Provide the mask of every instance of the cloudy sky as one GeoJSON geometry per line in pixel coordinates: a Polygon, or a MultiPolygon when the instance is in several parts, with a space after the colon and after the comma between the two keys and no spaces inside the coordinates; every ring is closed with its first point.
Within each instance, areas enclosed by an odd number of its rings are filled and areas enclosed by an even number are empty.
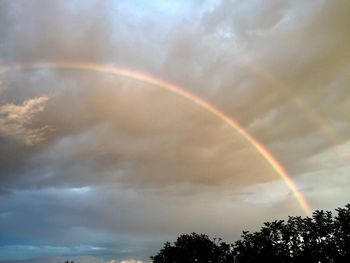
{"type": "Polygon", "coordinates": [[[312,209],[333,209],[349,202],[350,182],[350,49],[350,2],[346,0],[265,0],[152,1],[130,0],[79,1],[0,0],[0,262],[39,262],[38,257],[47,262],[59,262],[67,257],[82,262],[145,262],[161,248],[163,242],[174,239],[181,233],[197,232],[223,238],[229,242],[238,239],[242,230],[256,230],[266,221],[285,218],[289,215],[306,215],[292,191],[260,153],[241,134],[215,115],[191,101],[160,87],[136,78],[84,69],[24,66],[44,62],[54,64],[60,61],[113,65],[159,79],[183,88],[213,105],[236,121],[254,138],[262,144],[287,171],[312,209]]]}

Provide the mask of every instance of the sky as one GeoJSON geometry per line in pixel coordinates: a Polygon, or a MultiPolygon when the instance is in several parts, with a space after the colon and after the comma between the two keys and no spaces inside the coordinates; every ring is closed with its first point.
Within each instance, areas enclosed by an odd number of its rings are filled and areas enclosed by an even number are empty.
{"type": "Polygon", "coordinates": [[[350,34],[350,1],[303,0],[191,1],[92,0],[80,1],[0,0],[0,262],[47,262],[58,263],[68,258],[83,263],[144,263],[159,251],[165,241],[174,241],[179,234],[195,232],[203,233],[232,242],[239,238],[243,230],[257,231],[264,222],[294,215],[306,216],[306,212],[294,192],[269,161],[280,164],[311,209],[333,210],[349,202],[350,182],[350,34]],[[218,111],[221,117],[197,103],[196,98],[218,111]],[[185,90],[190,98],[168,89],[166,85],[185,90]],[[252,142],[256,142],[269,152],[267,156],[258,151],[252,142]],[[227,123],[227,118],[235,122],[247,135],[227,123]],[[113,65],[123,70],[109,72],[113,65]]]}

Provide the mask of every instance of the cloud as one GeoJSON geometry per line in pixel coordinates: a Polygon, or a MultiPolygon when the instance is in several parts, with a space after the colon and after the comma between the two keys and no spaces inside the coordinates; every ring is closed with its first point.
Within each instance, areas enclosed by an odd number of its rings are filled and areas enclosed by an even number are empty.
{"type": "Polygon", "coordinates": [[[0,95],[6,88],[6,87],[0,79],[0,95]]]}
{"type": "MultiPolygon", "coordinates": [[[[127,260],[124,260],[119,263],[143,263],[143,261],[131,259],[127,260]]],[[[113,263],[113,261],[109,262],[112,263],[113,263]]]]}
{"type": "MultiPolygon", "coordinates": [[[[35,248],[25,257],[33,257],[45,253],[40,248],[50,248],[48,253],[74,253],[67,248],[84,247],[79,252],[105,258],[147,258],[160,248],[162,243],[186,232],[203,232],[231,240],[238,238],[242,229],[253,229],[266,220],[302,213],[290,192],[271,167],[239,133],[205,110],[178,96],[137,80],[91,71],[54,69],[26,70],[1,71],[0,90],[0,217],[2,221],[0,234],[8,245],[7,250],[19,255],[25,246],[35,248]]],[[[152,75],[181,86],[206,99],[236,120],[267,148],[286,169],[315,207],[343,205],[348,189],[348,156],[350,125],[348,119],[349,105],[349,1],[244,1],[179,1],[172,7],[157,0],[149,4],[136,1],[56,1],[34,1],[23,2],[1,1],[0,10],[0,64],[50,60],[85,60],[95,63],[114,64],[152,75]]]]}
{"type": "Polygon", "coordinates": [[[45,133],[48,127],[46,126],[34,129],[30,128],[30,125],[35,115],[44,110],[45,105],[49,97],[42,96],[24,101],[21,105],[10,104],[0,105],[0,135],[5,136],[11,137],[24,143],[28,145],[33,145],[38,143],[44,139],[45,133]]]}
{"type": "MultiPolygon", "coordinates": [[[[16,260],[0,260],[1,263],[60,263],[64,262],[68,260],[73,261],[77,263],[108,263],[108,262],[100,258],[92,256],[74,256],[76,257],[68,256],[63,256],[61,257],[58,256],[54,257],[42,257],[30,259],[16,260]]],[[[35,246],[33,249],[35,250],[35,246]]]]}
{"type": "Polygon", "coordinates": [[[344,206],[347,202],[347,196],[350,189],[350,181],[348,177],[349,169],[350,169],[349,165],[344,166],[322,169],[308,172],[299,176],[299,183],[305,187],[303,187],[305,195],[312,205],[314,209],[332,210],[335,208],[344,206]]]}
{"type": "MultiPolygon", "coordinates": [[[[193,188],[195,184],[217,186],[229,181],[234,181],[237,187],[251,180],[256,181],[256,173],[272,175],[273,171],[265,165],[265,161],[255,151],[252,147],[248,147],[241,136],[215,116],[192,103],[170,93],[135,80],[126,80],[121,77],[112,77],[101,75],[86,76],[85,72],[73,73],[45,72],[45,77],[56,83],[55,95],[48,101],[32,123],[34,127],[50,127],[45,134],[45,140],[29,153],[30,157],[22,156],[26,164],[24,171],[15,170],[10,177],[14,180],[21,178],[14,186],[29,188],[34,187],[61,186],[77,187],[87,185],[103,185],[116,182],[132,188],[160,188],[164,186],[178,186],[190,184],[193,188]],[[234,159],[236,162],[226,162],[225,159],[234,159]],[[256,167],[251,166],[246,162],[254,162],[256,167]],[[259,172],[254,168],[259,166],[259,172]],[[211,175],[215,172],[216,176],[211,175]]],[[[41,92],[45,89],[47,82],[39,78],[29,85],[41,92]]],[[[27,82],[25,78],[18,78],[16,85],[20,86],[27,82]]],[[[10,164],[3,163],[3,169],[10,164]]],[[[259,180],[266,180],[263,176],[259,180]]],[[[11,91],[16,95],[16,90],[11,91]]]]}
{"type": "MultiPolygon", "coordinates": [[[[41,246],[31,245],[16,245],[12,246],[10,245],[0,246],[1,255],[0,259],[15,258],[21,259],[21,257],[35,257],[39,252],[44,257],[49,257],[46,260],[57,263],[62,262],[64,255],[80,255],[84,254],[88,252],[99,250],[103,250],[104,249],[94,247],[76,246],[70,247],[45,245],[41,246]],[[52,258],[51,255],[62,255],[62,257],[52,258]]],[[[101,263],[105,262],[100,259],[92,257],[77,257],[77,262],[82,263],[101,263]]]]}
{"type": "Polygon", "coordinates": [[[283,181],[276,181],[272,182],[268,182],[263,184],[252,185],[247,188],[243,190],[243,194],[241,194],[241,198],[246,202],[257,204],[273,205],[274,203],[283,201],[287,199],[292,193],[288,188],[283,181]]]}

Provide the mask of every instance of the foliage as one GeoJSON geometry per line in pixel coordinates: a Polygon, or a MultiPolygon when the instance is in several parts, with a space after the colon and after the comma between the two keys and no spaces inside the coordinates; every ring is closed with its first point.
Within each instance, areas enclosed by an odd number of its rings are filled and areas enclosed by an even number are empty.
{"type": "Polygon", "coordinates": [[[286,221],[280,220],[264,223],[260,231],[251,233],[247,231],[243,232],[241,239],[232,244],[228,244],[218,239],[211,240],[207,235],[193,233],[189,235],[181,235],[174,244],[166,242],[164,246],[156,256],[151,257],[154,263],[190,263],[194,262],[209,263],[253,263],[257,262],[284,263],[304,262],[313,263],[327,262],[328,263],[341,263],[350,262],[350,203],[343,208],[336,209],[337,215],[333,216],[331,212],[327,211],[315,211],[311,217],[289,217],[286,221]]]}
{"type": "Polygon", "coordinates": [[[198,262],[203,263],[207,262],[216,263],[220,263],[229,262],[231,254],[230,252],[231,246],[220,240],[222,239],[216,239],[212,240],[206,235],[193,233],[189,235],[181,235],[172,246],[169,242],[166,242],[163,249],[155,256],[151,258],[154,263],[176,262],[179,263],[194,263],[198,262]]]}

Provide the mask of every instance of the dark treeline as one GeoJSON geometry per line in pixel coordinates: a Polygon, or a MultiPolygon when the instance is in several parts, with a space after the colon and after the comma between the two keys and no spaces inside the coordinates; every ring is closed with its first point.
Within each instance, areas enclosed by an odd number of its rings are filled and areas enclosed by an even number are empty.
{"type": "Polygon", "coordinates": [[[157,255],[151,257],[153,263],[252,263],[260,262],[279,263],[350,263],[350,203],[343,208],[336,209],[336,216],[328,211],[315,211],[311,217],[289,217],[288,220],[279,220],[265,223],[259,231],[251,233],[247,231],[243,232],[241,239],[232,244],[229,244],[217,238],[211,239],[207,235],[194,233],[179,236],[173,245],[167,241],[157,255]]]}

